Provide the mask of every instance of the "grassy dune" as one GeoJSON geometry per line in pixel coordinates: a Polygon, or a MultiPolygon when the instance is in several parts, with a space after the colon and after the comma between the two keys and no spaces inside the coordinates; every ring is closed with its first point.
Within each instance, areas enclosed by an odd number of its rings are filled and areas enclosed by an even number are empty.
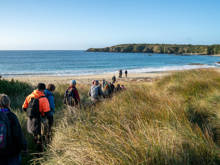
{"type": "MultiPolygon", "coordinates": [[[[62,165],[83,164],[153,164],[181,164],[185,165],[190,164],[201,165],[205,164],[216,165],[220,163],[220,154],[219,150],[220,142],[220,109],[220,74],[212,70],[194,70],[190,71],[179,72],[161,79],[152,84],[142,82],[126,84],[127,90],[117,94],[111,99],[107,99],[98,105],[80,110],[65,108],[62,103],[62,97],[67,86],[63,85],[58,85],[55,96],[56,100],[57,112],[55,116],[56,120],[53,139],[46,152],[42,154],[42,157],[32,160],[33,164],[53,165],[58,164],[62,165]]],[[[90,103],[87,96],[89,88],[87,85],[78,85],[83,105],[90,103]]],[[[25,131],[26,118],[24,113],[17,113],[25,131]]],[[[34,145],[31,143],[32,139],[27,135],[30,146],[30,150],[34,153],[34,145]]],[[[33,156],[26,157],[26,165],[28,160],[33,159],[33,156]]],[[[24,95],[20,95],[18,100],[22,100],[24,95]]]]}
{"type": "MultiPolygon", "coordinates": [[[[196,70],[176,73],[173,75],[163,78],[152,85],[144,84],[139,84],[127,86],[127,90],[116,95],[111,99],[105,101],[93,107],[82,110],[64,110],[56,127],[53,140],[42,158],[38,159],[40,163],[45,165],[58,164],[66,165],[75,164],[171,164],[220,164],[219,151],[219,140],[220,96],[220,74],[211,70],[196,70]]],[[[85,91],[89,89],[84,88],[85,91]]]]}

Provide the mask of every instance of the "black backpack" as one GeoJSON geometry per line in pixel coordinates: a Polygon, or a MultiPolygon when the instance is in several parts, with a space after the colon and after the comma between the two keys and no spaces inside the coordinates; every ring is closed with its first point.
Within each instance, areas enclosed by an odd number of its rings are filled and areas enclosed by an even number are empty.
{"type": "Polygon", "coordinates": [[[7,113],[9,112],[4,112],[0,111],[0,155],[3,155],[7,153],[8,152],[7,149],[8,147],[12,142],[11,130],[10,121],[8,118],[7,113]]]}
{"type": "Polygon", "coordinates": [[[64,104],[68,105],[73,106],[77,104],[77,101],[75,97],[74,92],[75,88],[69,88],[71,89],[67,89],[64,95],[64,102],[63,100],[64,104]]]}
{"type": "Polygon", "coordinates": [[[31,102],[30,100],[27,110],[27,116],[31,118],[39,118],[40,117],[39,104],[39,99],[44,97],[46,96],[42,96],[38,98],[31,98],[31,102]]]}

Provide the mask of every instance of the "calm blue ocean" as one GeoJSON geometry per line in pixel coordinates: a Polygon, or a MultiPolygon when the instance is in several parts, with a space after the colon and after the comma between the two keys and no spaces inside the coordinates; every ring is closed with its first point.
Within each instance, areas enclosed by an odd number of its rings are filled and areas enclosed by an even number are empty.
{"type": "Polygon", "coordinates": [[[220,57],[206,56],[183,56],[160,54],[136,53],[102,53],[79,51],[0,51],[0,75],[6,76],[27,75],[61,75],[59,76],[67,75],[85,75],[94,74],[113,73],[121,69],[128,69],[128,72],[132,73],[151,72],[156,72],[172,70],[178,70],[198,68],[217,67],[219,66],[215,63],[220,61],[220,57]],[[192,65],[192,63],[199,63],[204,65],[192,65]]]}

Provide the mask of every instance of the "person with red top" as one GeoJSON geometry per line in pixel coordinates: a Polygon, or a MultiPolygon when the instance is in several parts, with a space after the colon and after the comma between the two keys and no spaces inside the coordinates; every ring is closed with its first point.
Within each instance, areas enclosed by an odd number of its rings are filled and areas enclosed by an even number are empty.
{"type": "Polygon", "coordinates": [[[49,102],[47,98],[44,93],[45,88],[46,88],[45,84],[41,83],[39,83],[36,90],[35,90],[28,96],[26,98],[22,107],[23,110],[27,112],[28,116],[27,127],[27,131],[32,134],[34,135],[34,140],[35,138],[36,143],[40,144],[41,130],[41,121],[48,115],[50,111],[50,107],[49,102]],[[34,103],[37,99],[37,104],[34,103]],[[32,113],[33,110],[35,110],[35,113],[32,113]],[[37,114],[36,112],[37,110],[37,114]],[[37,105],[37,108],[36,106],[37,105]]]}
{"type": "Polygon", "coordinates": [[[80,104],[80,97],[78,91],[76,87],[76,81],[74,80],[73,79],[70,83],[70,85],[66,91],[64,95],[64,104],[71,106],[79,106],[80,104]]]}

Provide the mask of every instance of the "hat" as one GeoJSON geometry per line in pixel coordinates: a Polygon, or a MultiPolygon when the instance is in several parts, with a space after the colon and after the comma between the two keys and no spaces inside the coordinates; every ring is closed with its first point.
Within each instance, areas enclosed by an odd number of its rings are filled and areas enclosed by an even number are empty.
{"type": "Polygon", "coordinates": [[[99,81],[97,80],[95,80],[95,84],[99,85],[97,84],[99,84],[99,81]]]}
{"type": "Polygon", "coordinates": [[[76,85],[76,80],[73,80],[69,83],[72,85],[76,85]]]}

